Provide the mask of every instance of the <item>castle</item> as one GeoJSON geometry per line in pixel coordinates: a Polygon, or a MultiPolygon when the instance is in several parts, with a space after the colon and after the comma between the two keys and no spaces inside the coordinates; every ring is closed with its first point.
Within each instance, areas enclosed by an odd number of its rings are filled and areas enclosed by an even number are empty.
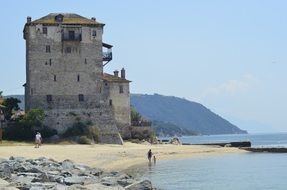
{"type": "Polygon", "coordinates": [[[104,24],[100,23],[94,18],[89,19],[76,14],[55,14],[53,13],[36,20],[32,21],[31,17],[27,17],[27,22],[24,28],[24,38],[26,41],[26,73],[25,94],[25,107],[26,111],[35,108],[39,108],[45,110],[45,124],[49,127],[57,130],[59,134],[62,134],[78,120],[96,126],[99,130],[100,135],[98,140],[102,143],[114,143],[121,144],[122,140],[119,132],[118,127],[130,126],[130,108],[129,85],[130,81],[125,78],[125,70],[115,71],[113,75],[107,74],[103,72],[104,65],[112,60],[112,45],[103,42],[102,38],[104,24]]]}

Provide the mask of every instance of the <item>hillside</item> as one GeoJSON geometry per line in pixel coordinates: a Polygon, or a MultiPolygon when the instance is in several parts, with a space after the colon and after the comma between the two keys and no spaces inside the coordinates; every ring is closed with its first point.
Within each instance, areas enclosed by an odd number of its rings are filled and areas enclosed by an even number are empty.
{"type": "Polygon", "coordinates": [[[152,126],[154,129],[157,136],[161,137],[165,137],[170,136],[168,137],[177,136],[189,136],[196,135],[198,134],[192,131],[193,130],[185,129],[181,128],[172,123],[159,121],[152,121],[152,126]]]}
{"type": "Polygon", "coordinates": [[[153,121],[161,121],[167,123],[171,123],[184,129],[188,129],[197,133],[202,134],[208,135],[217,134],[234,134],[247,133],[246,131],[242,130],[200,104],[195,102],[189,101],[185,99],[169,96],[164,96],[156,94],[152,95],[133,94],[131,97],[131,103],[137,111],[145,117],[153,121]]]}

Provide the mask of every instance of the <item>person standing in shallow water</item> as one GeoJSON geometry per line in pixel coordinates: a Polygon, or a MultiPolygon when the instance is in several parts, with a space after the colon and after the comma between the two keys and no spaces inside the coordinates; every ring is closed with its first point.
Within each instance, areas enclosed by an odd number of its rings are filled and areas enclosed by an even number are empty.
{"type": "Polygon", "coordinates": [[[156,163],[156,158],[154,154],[153,156],[153,161],[155,165],[156,163]]]}
{"type": "Polygon", "coordinates": [[[149,162],[150,163],[151,163],[152,155],[153,155],[151,149],[150,149],[147,154],[147,155],[149,162]]]}

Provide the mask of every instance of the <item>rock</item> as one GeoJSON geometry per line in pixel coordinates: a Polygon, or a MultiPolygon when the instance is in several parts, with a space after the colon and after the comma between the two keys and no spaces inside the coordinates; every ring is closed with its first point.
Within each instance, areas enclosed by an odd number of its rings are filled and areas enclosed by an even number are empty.
{"type": "Polygon", "coordinates": [[[72,175],[72,173],[68,171],[62,171],[60,175],[64,177],[71,177],[72,175]]]}
{"type": "Polygon", "coordinates": [[[92,184],[84,186],[86,188],[88,189],[86,190],[124,190],[126,189],[118,185],[116,186],[106,186],[98,183],[96,184],[92,184]]]}
{"type": "Polygon", "coordinates": [[[40,183],[47,182],[56,182],[56,179],[52,177],[51,178],[48,174],[47,176],[47,173],[41,173],[40,175],[32,180],[32,182],[42,182],[40,183]]]}
{"type": "Polygon", "coordinates": [[[64,160],[61,165],[62,165],[62,168],[66,170],[69,170],[74,169],[74,165],[72,161],[68,160],[64,160]]]}
{"type": "Polygon", "coordinates": [[[64,183],[67,185],[79,184],[83,185],[85,180],[85,178],[83,177],[75,176],[71,176],[73,177],[68,177],[64,178],[64,183]]]}
{"type": "Polygon", "coordinates": [[[99,169],[95,169],[95,168],[91,170],[90,169],[90,174],[95,176],[99,176],[103,174],[103,171],[99,169]]]}
{"type": "Polygon", "coordinates": [[[43,171],[36,167],[33,167],[29,169],[28,168],[27,172],[36,173],[43,173],[43,171]]]}
{"type": "Polygon", "coordinates": [[[8,182],[4,180],[0,179],[0,190],[19,190],[17,188],[10,186],[9,182],[8,182]]]}
{"type": "Polygon", "coordinates": [[[0,178],[5,179],[3,180],[11,178],[11,170],[9,164],[5,163],[3,164],[1,164],[0,167],[0,178]]]}
{"type": "Polygon", "coordinates": [[[90,190],[96,189],[109,190],[123,190],[125,186],[128,190],[143,189],[152,189],[150,181],[146,181],[136,182],[134,178],[122,172],[104,172],[101,170],[96,168],[92,168],[84,165],[76,164],[69,160],[65,160],[62,162],[58,162],[54,160],[42,157],[37,159],[26,159],[22,157],[10,157],[9,160],[4,159],[0,160],[0,178],[7,180],[8,181],[0,180],[0,189],[13,189],[18,188],[22,190],[47,190],[45,189],[53,190],[64,190],[68,189],[71,190],[75,189],[90,190]]]}
{"type": "Polygon", "coordinates": [[[0,164],[2,164],[4,162],[8,162],[8,160],[4,158],[0,158],[0,164]]]}
{"type": "Polygon", "coordinates": [[[136,182],[135,180],[131,178],[132,177],[126,174],[121,174],[116,177],[117,179],[117,183],[124,187],[128,185],[132,184],[136,182]]]}
{"type": "Polygon", "coordinates": [[[174,137],[170,140],[170,144],[179,145],[181,144],[180,140],[178,139],[180,138],[174,137]]]}
{"type": "Polygon", "coordinates": [[[103,177],[100,182],[101,182],[101,184],[108,186],[114,186],[118,184],[117,181],[118,180],[114,177],[103,177]]]}
{"type": "Polygon", "coordinates": [[[139,182],[138,182],[125,187],[126,190],[151,190],[153,189],[152,186],[151,182],[148,180],[144,180],[139,182]]]}

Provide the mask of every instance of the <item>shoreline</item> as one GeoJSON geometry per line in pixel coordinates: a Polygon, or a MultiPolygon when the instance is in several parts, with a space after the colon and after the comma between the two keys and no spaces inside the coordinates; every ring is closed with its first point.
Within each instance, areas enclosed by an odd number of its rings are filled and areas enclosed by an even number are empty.
{"type": "Polygon", "coordinates": [[[164,144],[152,145],[136,144],[125,141],[124,145],[101,144],[89,145],[81,145],[75,144],[69,145],[49,144],[45,144],[38,148],[34,148],[34,144],[19,144],[10,146],[8,145],[0,145],[0,158],[8,158],[11,156],[15,156],[29,158],[34,158],[45,157],[54,159],[58,161],[62,161],[68,159],[74,162],[84,164],[93,167],[99,168],[105,171],[129,171],[132,167],[142,166],[146,163],[148,163],[146,156],[147,151],[151,149],[156,156],[158,161],[163,160],[172,160],[184,158],[191,158],[195,156],[217,155],[221,155],[233,153],[246,153],[247,151],[236,148],[196,145],[178,145],[164,144]]]}

